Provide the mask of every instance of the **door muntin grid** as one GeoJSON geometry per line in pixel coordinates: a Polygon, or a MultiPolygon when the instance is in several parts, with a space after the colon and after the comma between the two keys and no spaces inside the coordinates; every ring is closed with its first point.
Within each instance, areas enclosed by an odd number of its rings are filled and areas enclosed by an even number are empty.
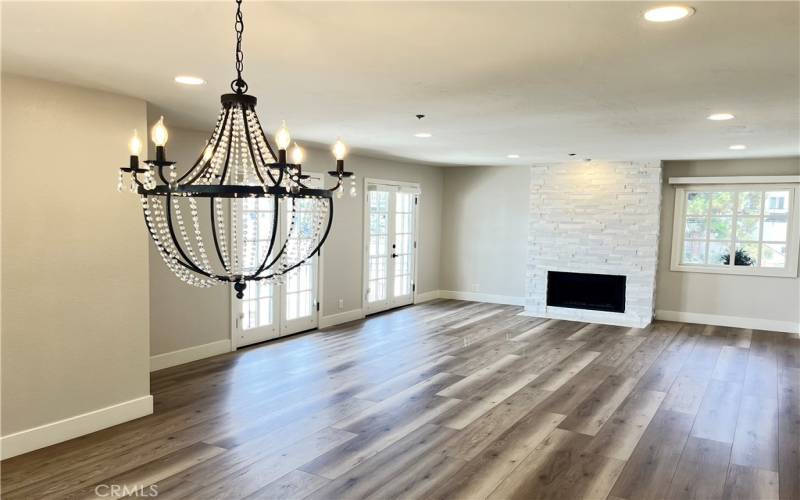
{"type": "MultiPolygon", "coordinates": [[[[288,273],[285,280],[285,299],[284,310],[285,320],[290,321],[311,317],[315,311],[315,297],[316,259],[310,259],[288,273]]],[[[313,247],[315,215],[314,201],[309,199],[299,199],[294,201],[295,227],[292,236],[288,241],[286,250],[289,255],[294,255],[300,249],[313,247]]],[[[292,224],[292,214],[291,207],[286,210],[285,220],[286,228],[292,224]]]]}
{"type": "Polygon", "coordinates": [[[386,191],[368,190],[369,224],[367,302],[372,303],[387,300],[389,269],[389,228],[390,192],[386,191]]]}
{"type": "MultiPolygon", "coordinates": [[[[252,254],[243,255],[243,265],[246,272],[253,272],[264,258],[264,254],[268,249],[271,237],[274,211],[274,200],[271,196],[262,198],[248,198],[241,201],[242,238],[244,248],[248,248],[253,241],[257,242],[257,254],[252,254]]],[[[260,282],[251,282],[245,290],[245,296],[241,301],[242,315],[241,329],[245,330],[272,325],[274,322],[273,311],[275,299],[273,285],[260,282]]]]}
{"type": "Polygon", "coordinates": [[[413,218],[414,194],[400,191],[395,193],[394,235],[393,252],[393,297],[409,296],[412,292],[413,276],[412,272],[413,268],[414,222],[413,218]]]}

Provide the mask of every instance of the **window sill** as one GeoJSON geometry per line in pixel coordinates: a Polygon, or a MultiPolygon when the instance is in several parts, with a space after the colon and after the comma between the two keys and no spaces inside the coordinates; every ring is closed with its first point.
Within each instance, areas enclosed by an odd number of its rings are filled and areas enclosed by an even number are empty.
{"type": "Polygon", "coordinates": [[[705,274],[721,274],[745,276],[757,276],[795,278],[797,277],[797,269],[785,268],[764,268],[745,266],[737,266],[731,267],[699,265],[693,265],[671,264],[670,270],[676,272],[704,273],[705,274]]]}

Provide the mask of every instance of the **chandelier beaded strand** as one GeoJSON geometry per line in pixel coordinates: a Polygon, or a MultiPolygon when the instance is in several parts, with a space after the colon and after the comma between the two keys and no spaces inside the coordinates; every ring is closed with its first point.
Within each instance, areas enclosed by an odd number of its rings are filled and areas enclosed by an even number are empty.
{"type": "MultiPolygon", "coordinates": [[[[238,298],[242,298],[248,282],[282,282],[285,276],[319,253],[330,232],[333,219],[333,193],[342,194],[344,180],[355,176],[343,169],[347,147],[338,139],[332,149],[337,168],[327,173],[335,179],[335,185],[328,189],[307,186],[309,176],[302,173],[303,150],[295,143],[292,149],[291,162],[287,161],[287,149],[292,141],[285,122],[275,134],[276,151],[272,146],[255,111],[256,97],[246,94],[248,86],[242,76],[244,55],[242,49],[244,21],[241,9],[242,0],[236,0],[235,30],[236,34],[235,64],[237,77],[231,82],[232,93],[221,95],[222,107],[211,135],[195,163],[179,177],[175,163],[167,160],[165,147],[169,136],[162,116],[150,131],[155,147],[155,159],[139,162],[143,144],[136,130],[129,143],[130,163],[119,171],[117,189],[122,192],[126,186],[139,195],[147,230],[166,266],[183,282],[201,288],[232,282],[238,298]],[[258,215],[271,213],[271,222],[239,219],[246,202],[260,206],[258,215]],[[280,231],[281,207],[289,213],[286,230],[280,231]],[[261,235],[263,223],[269,227],[267,236],[261,235]],[[208,208],[202,209],[203,199],[208,199],[208,208]]],[[[356,196],[355,183],[351,182],[351,195],[356,196]]]]}

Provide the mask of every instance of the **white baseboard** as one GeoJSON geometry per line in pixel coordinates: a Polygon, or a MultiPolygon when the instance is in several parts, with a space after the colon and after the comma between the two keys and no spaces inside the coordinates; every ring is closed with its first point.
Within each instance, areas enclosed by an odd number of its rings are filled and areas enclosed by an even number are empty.
{"type": "Polygon", "coordinates": [[[490,303],[510,305],[520,306],[524,306],[525,300],[523,296],[512,296],[488,294],[475,292],[454,291],[446,290],[440,290],[439,295],[441,298],[472,301],[490,303]]]}
{"type": "Polygon", "coordinates": [[[414,297],[414,303],[417,304],[437,299],[441,297],[441,290],[434,290],[428,292],[416,293],[414,297]]]}
{"type": "Polygon", "coordinates": [[[150,357],[150,372],[183,364],[205,358],[229,352],[231,351],[231,347],[230,338],[222,340],[174,351],[156,355],[150,357]]]}
{"type": "Polygon", "coordinates": [[[321,329],[364,318],[365,316],[361,308],[326,316],[322,316],[319,321],[319,328],[321,329]]]}
{"type": "Polygon", "coordinates": [[[800,323],[765,319],[730,316],[708,314],[679,311],[656,310],[656,318],[662,320],[713,325],[784,332],[795,333],[800,333],[800,323]]]}
{"type": "Polygon", "coordinates": [[[39,426],[4,436],[0,437],[0,456],[4,459],[65,441],[153,413],[153,399],[151,395],[142,397],[39,426]]]}

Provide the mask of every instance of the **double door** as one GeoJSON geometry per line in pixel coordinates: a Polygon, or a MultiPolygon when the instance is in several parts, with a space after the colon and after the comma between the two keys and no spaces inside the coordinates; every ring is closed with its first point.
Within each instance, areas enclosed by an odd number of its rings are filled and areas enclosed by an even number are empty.
{"type": "Polygon", "coordinates": [[[413,303],[416,288],[415,276],[417,240],[416,235],[419,189],[415,185],[378,181],[372,182],[367,180],[365,207],[365,233],[364,307],[366,315],[413,303]]]}
{"type": "MultiPolygon", "coordinates": [[[[232,298],[233,330],[233,340],[237,348],[318,327],[318,292],[319,256],[317,255],[287,274],[282,283],[248,282],[243,299],[232,298]]],[[[233,213],[241,227],[238,245],[249,244],[249,248],[253,248],[253,241],[257,242],[260,257],[269,245],[274,217],[274,199],[267,197],[240,200],[233,213]]],[[[278,205],[279,215],[278,242],[286,241],[294,212],[295,227],[287,244],[287,252],[291,252],[294,245],[303,248],[309,247],[314,233],[314,205],[311,199],[281,199],[278,205]]],[[[304,183],[310,187],[317,187],[322,181],[320,176],[314,175],[304,183]]]]}

